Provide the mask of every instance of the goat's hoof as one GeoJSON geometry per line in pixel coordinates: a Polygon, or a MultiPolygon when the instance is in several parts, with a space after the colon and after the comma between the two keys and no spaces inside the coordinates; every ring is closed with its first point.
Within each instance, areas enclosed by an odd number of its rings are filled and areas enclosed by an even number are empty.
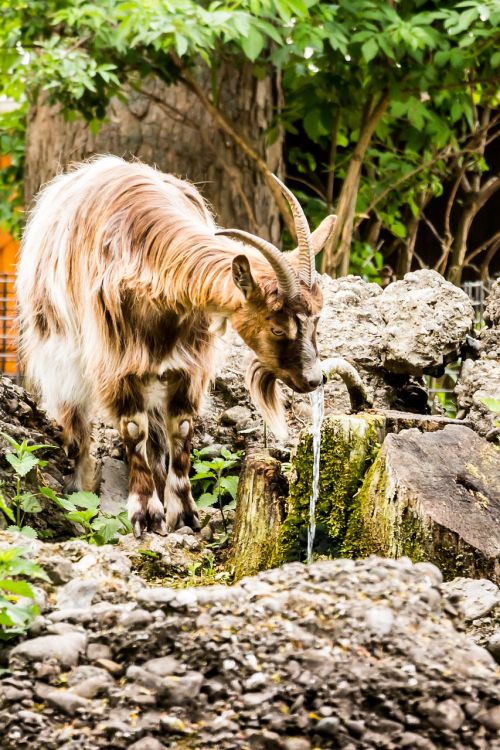
{"type": "Polygon", "coordinates": [[[150,522],[149,526],[151,532],[156,533],[162,536],[166,536],[168,533],[168,529],[166,523],[164,514],[155,514],[150,517],[150,522]]]}
{"type": "Polygon", "coordinates": [[[142,537],[142,533],[146,530],[146,517],[142,514],[137,514],[131,519],[131,523],[134,536],[136,539],[140,539],[142,537]]]}

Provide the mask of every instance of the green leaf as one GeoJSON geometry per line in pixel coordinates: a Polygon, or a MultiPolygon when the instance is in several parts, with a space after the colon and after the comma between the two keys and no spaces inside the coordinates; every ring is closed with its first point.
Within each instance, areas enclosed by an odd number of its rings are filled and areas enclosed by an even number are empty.
{"type": "Polygon", "coordinates": [[[479,400],[490,410],[495,413],[500,413],[500,399],[497,399],[489,397],[484,397],[479,400]]]}
{"type": "Polygon", "coordinates": [[[373,37],[365,42],[362,46],[361,51],[362,55],[366,62],[370,62],[377,54],[378,50],[378,46],[377,42],[373,37]]]}
{"type": "Polygon", "coordinates": [[[4,456],[14,470],[19,476],[24,477],[39,464],[39,459],[31,453],[26,453],[20,458],[13,453],[9,453],[4,456]]]}
{"type": "Polygon", "coordinates": [[[88,509],[90,510],[71,511],[66,514],[66,518],[71,521],[84,525],[88,525],[91,521],[98,513],[97,509],[88,509]]]}
{"type": "Polygon", "coordinates": [[[22,581],[16,581],[7,579],[5,580],[0,580],[0,589],[4,590],[16,595],[30,598],[34,598],[34,593],[32,588],[28,582],[22,581]]]}
{"type": "Polygon", "coordinates": [[[4,513],[7,518],[13,522],[15,521],[15,517],[13,511],[7,506],[4,498],[1,492],[0,494],[0,510],[4,513]]]}
{"type": "Polygon", "coordinates": [[[239,476],[230,475],[232,476],[223,477],[220,482],[221,487],[234,499],[236,498],[238,484],[239,480],[239,476]]]}
{"type": "Polygon", "coordinates": [[[213,506],[218,502],[218,498],[215,494],[205,493],[200,496],[200,497],[196,502],[197,508],[201,509],[213,506]]]}
{"type": "Polygon", "coordinates": [[[91,525],[94,530],[98,531],[100,536],[105,544],[117,538],[122,528],[122,524],[119,518],[108,518],[104,516],[99,516],[98,518],[94,519],[91,525]]]}
{"type": "Polygon", "coordinates": [[[251,27],[247,36],[242,38],[241,45],[245,54],[252,62],[256,60],[263,48],[265,43],[265,37],[255,27],[251,27]]]}
{"type": "Polygon", "coordinates": [[[17,525],[10,525],[7,527],[7,531],[19,533],[29,538],[38,538],[38,534],[35,529],[28,525],[21,527],[17,525]]]}
{"type": "Polygon", "coordinates": [[[27,513],[31,513],[35,514],[42,511],[42,506],[36,496],[32,493],[25,493],[21,495],[19,506],[20,505],[21,509],[27,513]]]}
{"type": "Polygon", "coordinates": [[[89,509],[96,509],[99,507],[100,501],[99,497],[95,494],[91,492],[85,491],[80,491],[69,494],[68,498],[74,505],[80,508],[89,509]]]}

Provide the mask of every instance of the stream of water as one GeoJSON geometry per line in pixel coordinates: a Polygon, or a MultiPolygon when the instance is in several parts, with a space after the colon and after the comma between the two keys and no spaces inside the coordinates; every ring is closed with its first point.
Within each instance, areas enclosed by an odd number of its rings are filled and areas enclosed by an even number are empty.
{"type": "Polygon", "coordinates": [[[309,522],[307,544],[307,564],[312,561],[313,548],[316,529],[316,507],[319,489],[320,465],[321,434],[321,430],[324,414],[324,389],[322,385],[318,389],[309,394],[312,408],[312,424],[311,429],[313,441],[313,475],[309,509],[309,522]]]}

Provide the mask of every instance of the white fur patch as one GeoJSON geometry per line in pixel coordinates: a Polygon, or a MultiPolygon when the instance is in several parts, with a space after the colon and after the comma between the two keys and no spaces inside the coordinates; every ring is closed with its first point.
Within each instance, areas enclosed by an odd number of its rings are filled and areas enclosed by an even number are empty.
{"type": "Polygon", "coordinates": [[[136,513],[143,513],[143,506],[141,502],[137,493],[133,493],[128,496],[127,503],[127,511],[129,520],[133,520],[132,519],[136,513]]]}

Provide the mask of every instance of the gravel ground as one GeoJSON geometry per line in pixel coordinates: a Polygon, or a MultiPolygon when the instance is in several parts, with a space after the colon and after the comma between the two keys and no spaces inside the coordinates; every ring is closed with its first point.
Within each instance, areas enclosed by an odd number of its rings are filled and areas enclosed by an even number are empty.
{"type": "Polygon", "coordinates": [[[43,613],[27,639],[2,651],[11,671],[0,680],[0,726],[4,727],[1,749],[88,750],[99,748],[222,750],[403,749],[493,750],[499,747],[500,709],[499,674],[492,656],[464,634],[454,600],[443,593],[440,571],[431,564],[379,559],[323,561],[310,566],[293,564],[242,580],[238,585],[178,589],[149,586],[132,572],[126,552],[108,546],[93,550],[94,564],[66,561],[74,566],[41,596],[43,613]]]}

